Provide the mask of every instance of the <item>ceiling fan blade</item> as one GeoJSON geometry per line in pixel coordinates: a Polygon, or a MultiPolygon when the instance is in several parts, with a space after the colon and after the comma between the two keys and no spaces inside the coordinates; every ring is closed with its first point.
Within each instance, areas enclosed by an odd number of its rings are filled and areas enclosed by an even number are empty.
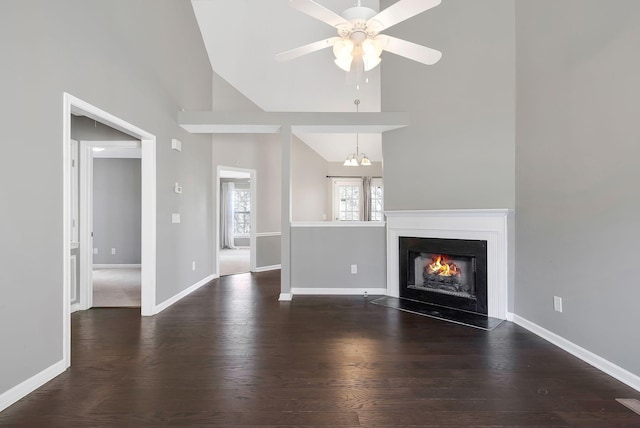
{"type": "Polygon", "coordinates": [[[442,0],[399,0],[373,17],[367,22],[367,26],[372,26],[379,32],[405,20],[419,14],[440,4],[442,0]]]}
{"type": "Polygon", "coordinates": [[[346,19],[312,0],[289,0],[290,6],[295,9],[312,17],[328,24],[334,27],[349,23],[346,19]]]}
{"type": "Polygon", "coordinates": [[[330,47],[338,40],[341,38],[337,37],[330,37],[332,38],[325,39],[283,52],[276,55],[276,60],[280,62],[287,61],[291,60],[310,53],[330,47]]]}
{"type": "Polygon", "coordinates": [[[433,65],[441,59],[442,55],[440,51],[390,36],[385,35],[377,37],[384,37],[388,40],[384,50],[427,65],[433,65]]]}

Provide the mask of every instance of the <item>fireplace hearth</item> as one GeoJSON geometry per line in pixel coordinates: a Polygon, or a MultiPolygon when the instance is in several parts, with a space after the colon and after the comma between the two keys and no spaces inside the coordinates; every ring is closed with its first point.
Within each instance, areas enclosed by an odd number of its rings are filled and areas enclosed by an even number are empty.
{"type": "Polygon", "coordinates": [[[488,315],[487,294],[487,241],[479,240],[428,238],[399,236],[399,294],[402,298],[482,315],[488,315]]]}

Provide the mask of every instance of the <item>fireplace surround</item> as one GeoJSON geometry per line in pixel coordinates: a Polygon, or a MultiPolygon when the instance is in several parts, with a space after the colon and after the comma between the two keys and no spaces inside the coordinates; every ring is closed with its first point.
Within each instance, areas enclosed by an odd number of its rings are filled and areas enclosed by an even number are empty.
{"type": "Polygon", "coordinates": [[[446,240],[463,240],[486,241],[486,316],[502,319],[506,319],[508,303],[508,281],[510,269],[508,263],[510,259],[508,241],[508,220],[510,211],[506,209],[481,209],[477,210],[428,210],[386,211],[387,221],[387,295],[393,297],[403,297],[400,293],[400,237],[419,238],[434,238],[446,240]]]}

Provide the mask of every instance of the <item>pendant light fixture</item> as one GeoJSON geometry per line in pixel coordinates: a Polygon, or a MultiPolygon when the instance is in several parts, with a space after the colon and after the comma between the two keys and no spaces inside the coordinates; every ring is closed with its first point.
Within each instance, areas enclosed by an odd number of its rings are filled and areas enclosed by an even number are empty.
{"type": "MultiPolygon", "coordinates": [[[[356,132],[356,153],[351,153],[345,158],[344,166],[370,166],[371,162],[365,153],[359,153],[359,134],[360,133],[356,132]]],[[[359,106],[361,100],[357,99],[353,101],[356,106],[356,112],[359,112],[359,106]]]]}

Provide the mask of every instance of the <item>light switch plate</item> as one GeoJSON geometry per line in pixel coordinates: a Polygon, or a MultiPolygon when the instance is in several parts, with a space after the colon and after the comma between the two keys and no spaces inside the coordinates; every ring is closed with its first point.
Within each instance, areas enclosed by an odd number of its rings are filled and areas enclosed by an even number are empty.
{"type": "Polygon", "coordinates": [[[554,296],[554,310],[558,312],[562,312],[563,311],[562,306],[562,298],[557,296],[554,296]]]}
{"type": "Polygon", "coordinates": [[[180,140],[176,139],[172,139],[171,142],[171,147],[172,149],[177,151],[181,151],[181,148],[182,144],[180,140]]]}
{"type": "Polygon", "coordinates": [[[181,222],[180,215],[179,213],[173,213],[172,216],[172,223],[179,223],[181,222]]]}

